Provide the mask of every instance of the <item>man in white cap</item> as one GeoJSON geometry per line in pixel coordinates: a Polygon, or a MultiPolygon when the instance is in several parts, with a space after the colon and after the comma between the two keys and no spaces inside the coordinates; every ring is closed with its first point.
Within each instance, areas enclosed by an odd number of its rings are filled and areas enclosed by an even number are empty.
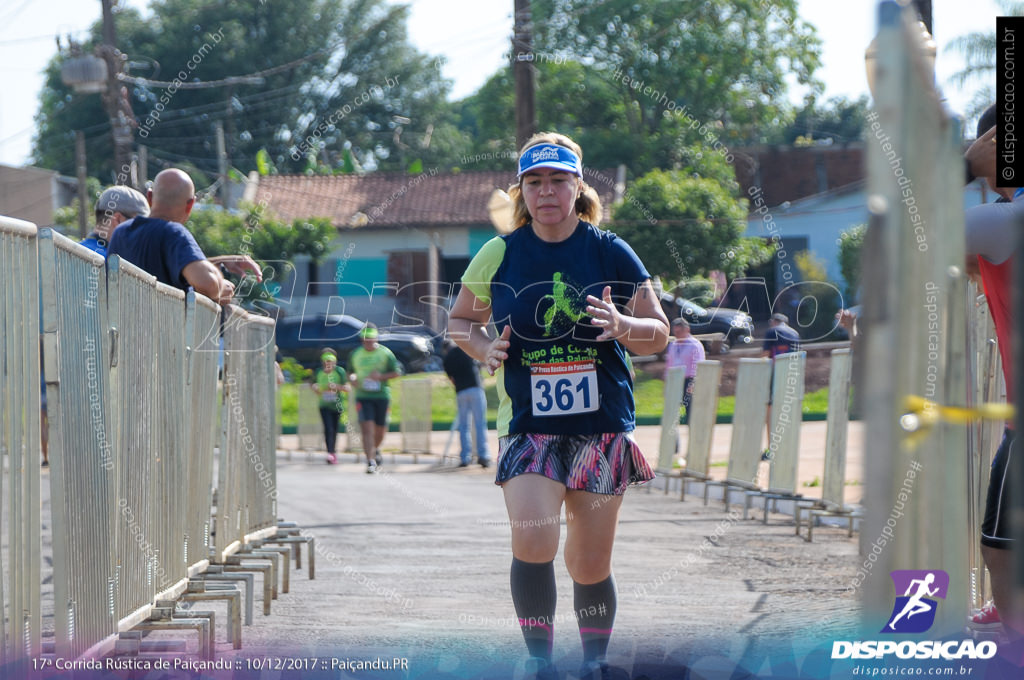
{"type": "Polygon", "coordinates": [[[137,216],[145,217],[149,215],[149,206],[145,196],[131,187],[115,184],[102,192],[95,206],[95,229],[79,244],[106,257],[107,248],[114,231],[118,225],[137,216]]]}

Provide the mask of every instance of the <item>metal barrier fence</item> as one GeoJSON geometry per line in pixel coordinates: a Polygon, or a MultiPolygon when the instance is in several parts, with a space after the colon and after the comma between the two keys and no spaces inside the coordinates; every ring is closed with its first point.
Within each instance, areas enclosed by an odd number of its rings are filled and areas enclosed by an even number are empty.
{"type": "Polygon", "coordinates": [[[157,599],[174,599],[186,589],[188,577],[202,570],[208,563],[209,508],[211,495],[214,403],[216,399],[216,365],[218,309],[214,303],[157,282],[154,277],[113,255],[108,262],[107,304],[112,335],[111,360],[112,406],[110,418],[116,437],[114,460],[117,478],[116,565],[114,602],[116,631],[127,630],[148,618],[157,599]]]}
{"type": "MultiPolygon", "coordinates": [[[[682,401],[685,378],[685,369],[681,367],[675,367],[667,370],[664,387],[664,401],[661,422],[657,471],[662,474],[671,474],[674,466],[674,458],[678,445],[678,426],[682,401]]],[[[666,478],[666,492],[668,487],[668,482],[666,478]]]]}
{"type": "Polygon", "coordinates": [[[312,452],[323,450],[325,445],[322,422],[318,410],[319,397],[313,392],[308,383],[299,382],[297,393],[297,430],[298,448],[308,454],[312,452]]]}
{"type": "MultiPolygon", "coordinates": [[[[980,537],[980,523],[984,515],[986,496],[992,459],[1001,434],[1002,424],[994,421],[983,421],[970,424],[968,432],[968,525],[970,589],[968,596],[968,607],[979,610],[991,596],[987,571],[981,556],[980,537]]],[[[968,405],[973,405],[1006,401],[1005,387],[993,321],[984,295],[979,295],[973,283],[968,290],[968,322],[967,327],[968,357],[974,359],[968,363],[968,405]]]]}
{"type": "MultiPolygon", "coordinates": [[[[698,363],[691,402],[694,406],[693,413],[688,415],[689,433],[684,476],[704,480],[708,480],[713,431],[716,420],[722,367],[719,361],[702,361],[698,363]]],[[[685,480],[680,494],[685,494],[685,480]]]]}
{"type": "Polygon", "coordinates": [[[38,239],[43,308],[44,371],[47,391],[55,604],[55,642],[57,656],[73,658],[86,653],[117,631],[111,604],[117,589],[115,559],[116,480],[114,443],[111,439],[109,369],[112,345],[107,316],[104,259],[51,230],[42,229],[38,239]]]}
{"type": "Polygon", "coordinates": [[[400,399],[401,411],[400,426],[403,452],[414,454],[415,463],[419,453],[430,453],[430,434],[432,429],[431,398],[431,380],[427,379],[410,379],[403,381],[400,399]]]}
{"type": "Polygon", "coordinates": [[[345,428],[346,442],[345,451],[352,452],[356,452],[357,458],[357,462],[361,460],[364,449],[362,441],[362,435],[358,417],[357,402],[355,395],[355,390],[351,390],[348,394],[347,408],[345,428]]]}
{"type": "Polygon", "coordinates": [[[217,410],[210,406],[216,403],[219,395],[218,374],[220,307],[210,299],[190,291],[186,298],[187,380],[186,390],[191,400],[190,408],[185,411],[190,420],[186,430],[189,434],[186,488],[188,492],[184,541],[185,561],[189,576],[195,575],[208,564],[211,545],[211,513],[213,486],[214,451],[217,438],[217,410]]]}
{"type": "MultiPolygon", "coordinates": [[[[865,627],[887,620],[892,605],[890,572],[901,569],[941,568],[949,574],[949,593],[968,593],[967,504],[966,427],[941,422],[929,428],[927,418],[908,413],[907,397],[920,395],[938,404],[961,404],[967,391],[965,372],[966,283],[964,275],[963,166],[960,123],[948,115],[920,50],[914,8],[888,0],[879,5],[875,99],[876,116],[867,155],[870,220],[864,248],[874,256],[865,259],[862,329],[867,371],[862,397],[865,408],[865,517],[862,533],[862,552],[874,554],[879,537],[897,521],[900,539],[882,548],[861,583],[865,627]]],[[[930,634],[936,639],[961,632],[966,616],[966,598],[953,596],[938,610],[930,634]]]]}
{"type": "Polygon", "coordinates": [[[156,547],[150,541],[156,535],[155,518],[149,507],[153,492],[152,484],[155,453],[152,428],[159,415],[156,411],[155,394],[158,389],[156,336],[152,331],[157,317],[154,277],[114,256],[109,263],[107,306],[109,310],[111,328],[116,329],[116,348],[110,371],[114,390],[110,401],[112,429],[117,435],[116,464],[118,493],[115,547],[117,556],[116,573],[115,621],[126,627],[147,617],[155,595],[157,571],[166,576],[166,569],[160,566],[156,547]]]}
{"type": "MultiPolygon", "coordinates": [[[[273,356],[273,321],[234,308],[222,332],[219,306],[206,298],[158,283],[154,277],[113,255],[108,261],[53,231],[0,216],[0,269],[5,275],[0,314],[6,338],[0,351],[0,453],[7,454],[0,490],[9,489],[0,527],[5,533],[0,585],[0,661],[2,672],[20,676],[27,659],[52,652],[64,660],[105,654],[114,648],[119,634],[139,625],[158,626],[149,618],[168,615],[164,603],[193,588],[189,580],[248,544],[266,538],[297,546],[307,540],[279,533],[277,514],[275,374],[273,356]],[[44,649],[41,575],[40,374],[47,385],[53,584],[53,649],[44,649]],[[212,524],[215,443],[220,443],[216,537],[212,524]],[[226,344],[223,402],[219,395],[220,333],[226,344]]],[[[292,553],[291,545],[276,550],[278,559],[292,553]]],[[[232,636],[237,648],[240,642],[237,626],[232,636]]],[[[271,578],[264,589],[277,590],[271,578]]]]}
{"type": "Polygon", "coordinates": [[[273,365],[274,323],[270,319],[252,315],[233,307],[223,330],[225,352],[223,390],[223,408],[215,522],[214,562],[222,562],[249,543],[277,533],[277,497],[275,437],[277,412],[274,397],[275,374],[273,365]]]}
{"type": "Polygon", "coordinates": [[[845,485],[846,455],[849,419],[850,388],[852,371],[852,357],[850,349],[836,349],[831,354],[827,422],[827,435],[822,487],[822,502],[826,509],[840,511],[845,508],[845,485]]]}
{"type": "Polygon", "coordinates": [[[804,391],[804,377],[806,362],[806,352],[801,351],[782,354],[774,358],[772,393],[768,447],[770,454],[769,478],[768,487],[772,492],[794,494],[797,490],[797,471],[804,391]]]}
{"type": "Polygon", "coordinates": [[[0,216],[0,270],[4,275],[4,284],[0,293],[0,326],[4,333],[4,342],[0,344],[0,451],[8,460],[7,468],[0,467],[0,477],[7,476],[0,487],[8,489],[6,508],[0,515],[8,549],[8,560],[0,574],[0,665],[14,664],[40,653],[41,635],[40,571],[41,567],[40,518],[40,477],[38,456],[40,449],[40,410],[39,299],[35,225],[0,216]]]}

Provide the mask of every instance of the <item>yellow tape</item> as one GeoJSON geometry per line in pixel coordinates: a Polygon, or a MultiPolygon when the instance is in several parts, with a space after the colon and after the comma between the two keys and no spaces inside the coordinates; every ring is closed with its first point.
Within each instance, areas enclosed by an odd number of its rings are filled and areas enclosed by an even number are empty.
{"type": "Polygon", "coordinates": [[[913,450],[927,437],[933,427],[941,422],[965,425],[977,420],[1013,420],[1015,411],[1013,405],[1002,403],[987,403],[974,407],[942,406],[935,402],[916,395],[908,395],[903,402],[907,413],[900,419],[900,424],[906,433],[904,444],[908,449],[913,450]]]}

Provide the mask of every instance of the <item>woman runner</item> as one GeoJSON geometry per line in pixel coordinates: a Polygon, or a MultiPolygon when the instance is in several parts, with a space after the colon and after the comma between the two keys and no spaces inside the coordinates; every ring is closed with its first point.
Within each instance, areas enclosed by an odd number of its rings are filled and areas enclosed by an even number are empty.
{"type": "Polygon", "coordinates": [[[636,425],[631,381],[626,361],[626,349],[644,355],[662,351],[668,342],[668,323],[644,266],[626,242],[597,227],[602,209],[596,192],[583,181],[581,147],[564,135],[542,132],[529,140],[520,153],[517,184],[509,191],[514,203],[514,231],[486,243],[465,271],[449,324],[450,337],[498,378],[499,405],[498,424],[500,458],[496,480],[503,490],[512,530],[511,593],[530,657],[528,664],[539,679],[559,677],[551,659],[556,596],[554,562],[559,540],[561,507],[565,504],[567,532],[564,560],[574,583],[574,608],[582,640],[584,660],[579,677],[608,678],[606,654],[616,609],[616,592],[611,570],[611,555],[621,498],[629,484],[650,480],[655,476],[630,434],[636,425]],[[490,338],[484,327],[493,319],[498,335],[490,338]]]}

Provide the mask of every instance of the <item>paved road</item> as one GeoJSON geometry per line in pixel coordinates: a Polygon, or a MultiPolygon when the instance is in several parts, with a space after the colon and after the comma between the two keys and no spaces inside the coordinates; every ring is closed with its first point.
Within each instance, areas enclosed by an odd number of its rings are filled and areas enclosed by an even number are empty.
{"type": "MultiPolygon", "coordinates": [[[[381,474],[368,476],[349,453],[333,468],[299,455],[279,465],[280,516],[298,523],[318,540],[317,579],[294,574],[291,591],[274,603],[273,613],[245,629],[243,655],[385,657],[408,657],[410,675],[381,673],[378,677],[518,677],[513,669],[525,654],[508,593],[509,533],[500,490],[493,483],[493,472],[478,468],[438,470],[431,462],[387,464],[381,474]]],[[[724,513],[721,501],[705,507],[695,495],[682,504],[676,497],[632,489],[624,503],[613,563],[619,591],[619,607],[609,660],[635,676],[657,664],[712,668],[773,640],[807,641],[808,632],[829,638],[830,631],[848,630],[855,624],[857,599],[845,588],[855,573],[856,543],[841,530],[823,529],[811,545],[794,535],[790,516],[773,515],[768,525],[724,513]]],[[[572,610],[572,584],[559,557],[556,563],[559,599],[554,653],[566,670],[579,667],[580,647],[572,610]]],[[[660,677],[680,677],[676,671],[660,677]]]]}

